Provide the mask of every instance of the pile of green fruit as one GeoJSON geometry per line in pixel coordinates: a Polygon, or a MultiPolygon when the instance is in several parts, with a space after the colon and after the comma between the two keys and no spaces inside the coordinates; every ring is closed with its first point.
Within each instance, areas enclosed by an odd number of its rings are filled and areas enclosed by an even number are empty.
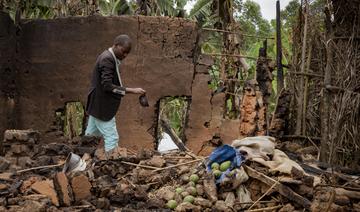
{"type": "MultiPolygon", "coordinates": [[[[189,178],[189,183],[184,187],[177,187],[175,190],[176,194],[181,197],[183,203],[184,202],[194,203],[195,198],[198,194],[197,195],[197,190],[195,187],[197,183],[199,180],[199,176],[196,174],[192,174],[189,178]]],[[[177,206],[179,202],[175,201],[177,200],[171,199],[173,200],[169,200],[166,205],[168,209],[175,209],[177,206]]]]}
{"type": "Polygon", "coordinates": [[[211,164],[211,168],[212,172],[215,177],[215,178],[219,178],[222,174],[224,172],[228,170],[231,166],[231,161],[224,161],[224,162],[220,164],[216,162],[215,162],[211,164]]]}

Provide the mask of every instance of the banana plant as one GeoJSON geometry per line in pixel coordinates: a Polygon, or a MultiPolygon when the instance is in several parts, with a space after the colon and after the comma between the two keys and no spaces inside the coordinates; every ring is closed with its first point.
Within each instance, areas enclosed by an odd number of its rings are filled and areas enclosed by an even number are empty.
{"type": "Polygon", "coordinates": [[[111,15],[118,15],[129,14],[133,14],[134,11],[132,3],[125,0],[100,0],[99,2],[99,6],[100,12],[101,14],[106,16],[111,15]]]}

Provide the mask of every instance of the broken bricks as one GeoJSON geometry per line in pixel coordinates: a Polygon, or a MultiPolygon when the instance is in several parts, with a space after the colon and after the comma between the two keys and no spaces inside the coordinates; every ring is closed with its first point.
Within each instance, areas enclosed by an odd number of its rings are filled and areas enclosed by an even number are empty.
{"type": "Polygon", "coordinates": [[[42,181],[39,181],[34,183],[31,187],[31,189],[40,194],[42,194],[48,196],[51,200],[54,205],[59,206],[59,200],[56,192],[54,188],[54,185],[52,180],[46,180],[42,181]]]}
{"type": "Polygon", "coordinates": [[[90,190],[92,186],[90,182],[89,181],[88,176],[87,178],[84,174],[80,174],[80,175],[73,177],[71,181],[71,186],[73,190],[74,196],[76,201],[78,202],[82,200],[86,200],[90,198],[91,197],[91,193],[90,190]]]}
{"type": "MultiPolygon", "coordinates": [[[[17,164],[20,168],[24,168],[32,166],[32,162],[31,157],[35,155],[37,152],[35,148],[39,140],[40,132],[33,130],[5,130],[4,135],[3,147],[2,152],[6,153],[5,157],[9,162],[10,160],[15,169],[17,164]],[[17,161],[14,164],[13,161],[17,161]]],[[[0,170],[3,168],[2,165],[6,165],[0,161],[0,170]]]]}
{"type": "Polygon", "coordinates": [[[64,172],[57,172],[54,178],[54,185],[59,197],[60,203],[62,205],[66,206],[70,206],[73,200],[73,196],[72,189],[70,185],[67,177],[64,172]]]}
{"type": "MultiPolygon", "coordinates": [[[[55,170],[49,171],[39,170],[35,176],[28,176],[20,187],[15,188],[15,193],[10,195],[8,191],[12,185],[14,178],[8,178],[2,191],[7,192],[8,196],[0,205],[14,211],[33,210],[46,210],[51,208],[52,211],[65,210],[75,211],[80,210],[113,210],[124,208],[135,210],[145,209],[165,209],[167,200],[175,200],[177,204],[176,211],[210,211],[215,209],[219,211],[246,210],[257,200],[266,193],[276,180],[283,184],[275,186],[273,190],[284,189],[281,193],[290,191],[284,185],[313,202],[312,209],[324,209],[331,196],[322,196],[314,190],[314,199],[309,191],[313,189],[313,179],[301,172],[292,171],[291,176],[281,176],[281,179],[269,174],[268,169],[254,162],[248,163],[249,171],[246,165],[236,170],[236,177],[229,178],[232,183],[231,187],[216,187],[214,176],[206,173],[205,167],[198,163],[190,164],[184,169],[185,166],[174,166],[174,164],[181,164],[181,153],[171,153],[165,156],[160,156],[155,153],[143,154],[141,158],[130,154],[117,160],[106,160],[100,161],[91,154],[86,154],[82,157],[89,163],[87,171],[67,174],[55,170]],[[194,194],[193,203],[185,202],[183,195],[175,192],[177,187],[183,187],[185,192],[194,194]],[[191,174],[197,174],[200,178],[194,183],[189,179],[191,174]],[[41,194],[34,195],[34,191],[41,194]],[[158,167],[164,167],[162,171],[158,167]]],[[[281,211],[297,210],[301,207],[290,196],[271,191],[265,195],[264,200],[251,207],[256,210],[267,207],[285,208],[281,211]],[[279,205],[278,201],[283,201],[285,206],[279,205]],[[273,197],[272,201],[266,201],[273,197]]],[[[354,193],[344,192],[344,195],[335,195],[330,209],[348,209],[350,205],[354,205],[354,193]]],[[[54,155],[58,162],[66,158],[54,155]]]]}
{"type": "Polygon", "coordinates": [[[30,129],[26,129],[28,130],[6,130],[4,133],[4,142],[16,141],[21,142],[29,142],[27,141],[33,142],[37,142],[39,139],[40,135],[39,131],[34,130],[30,129]]]}
{"type": "Polygon", "coordinates": [[[3,171],[7,170],[10,165],[10,161],[8,160],[4,157],[1,157],[0,155],[0,172],[5,172],[3,171]]]}

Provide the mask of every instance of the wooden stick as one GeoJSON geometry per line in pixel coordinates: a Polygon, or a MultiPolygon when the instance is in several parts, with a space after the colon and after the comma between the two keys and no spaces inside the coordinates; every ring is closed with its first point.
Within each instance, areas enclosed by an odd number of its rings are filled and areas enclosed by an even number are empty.
{"type": "Polygon", "coordinates": [[[303,135],[282,135],[284,136],[280,136],[280,138],[293,138],[308,139],[317,140],[321,140],[321,137],[314,137],[303,135]]]}
{"type": "Polygon", "coordinates": [[[333,92],[349,92],[355,94],[360,95],[360,93],[358,92],[356,92],[352,90],[342,88],[337,86],[327,85],[326,84],[325,88],[333,92]]]}
{"type": "Polygon", "coordinates": [[[167,169],[174,168],[180,166],[189,164],[203,160],[203,158],[198,159],[187,162],[181,163],[179,164],[166,167],[162,168],[156,168],[158,169],[153,171],[153,172],[160,171],[167,169]]]}
{"type": "Polygon", "coordinates": [[[321,184],[317,186],[324,187],[329,187],[342,188],[348,190],[356,191],[360,191],[360,188],[356,188],[347,186],[334,185],[326,184],[321,184]]]}
{"type": "Polygon", "coordinates": [[[254,206],[264,197],[268,194],[269,194],[272,189],[280,182],[276,181],[262,196],[251,205],[248,209],[249,210],[254,206]]]}
{"type": "Polygon", "coordinates": [[[320,149],[314,142],[313,140],[312,142],[312,140],[309,136],[308,139],[315,147],[318,151],[319,155],[320,153],[320,149]]]}
{"type": "Polygon", "coordinates": [[[189,150],[184,152],[186,153],[184,154],[186,154],[193,158],[193,159],[197,159],[198,157],[193,153],[189,150]]]}
{"type": "Polygon", "coordinates": [[[272,37],[267,37],[252,35],[245,34],[237,32],[225,30],[218,29],[206,28],[202,28],[202,30],[208,31],[223,32],[228,33],[241,35],[245,37],[251,37],[263,39],[275,39],[272,37]]]}
{"type": "MultiPolygon", "coordinates": [[[[306,120],[308,96],[309,90],[308,86],[309,82],[309,77],[305,75],[304,93],[303,104],[303,110],[302,115],[303,113],[302,120],[302,134],[305,134],[306,130],[306,120]]],[[[311,44],[312,40],[311,36],[310,35],[309,43],[309,47],[305,70],[305,73],[307,73],[310,68],[310,67],[312,52],[311,44]]]]}
{"type": "MultiPolygon", "coordinates": [[[[305,86],[304,83],[304,76],[301,76],[299,84],[299,94],[296,114],[296,120],[295,133],[296,135],[300,135],[302,131],[303,123],[302,124],[304,114],[303,113],[304,88],[305,86]]],[[[304,27],[302,44],[301,61],[301,65],[300,69],[302,73],[305,73],[305,64],[307,45],[308,22],[308,4],[307,0],[305,0],[304,5],[305,3],[304,20],[304,27]]]]}
{"type": "Polygon", "coordinates": [[[279,206],[274,206],[270,207],[262,208],[250,210],[245,210],[248,212],[258,212],[263,211],[274,210],[282,207],[282,205],[277,205],[279,206]]]}
{"type": "Polygon", "coordinates": [[[176,134],[175,132],[171,127],[168,121],[164,119],[162,119],[161,118],[160,123],[166,133],[168,133],[172,140],[181,151],[186,151],[188,150],[185,146],[181,140],[176,134]]]}
{"type": "Polygon", "coordinates": [[[324,78],[324,75],[318,74],[311,72],[305,72],[307,73],[301,72],[289,71],[286,73],[298,75],[303,75],[311,77],[315,77],[324,78]]]}
{"type": "MultiPolygon", "coordinates": [[[[321,149],[320,154],[320,161],[329,163],[331,160],[331,151],[329,142],[330,128],[329,129],[330,123],[330,102],[331,98],[330,93],[328,89],[324,89],[322,94],[321,103],[322,107],[320,109],[320,114],[321,138],[322,136],[320,148],[321,149]]],[[[331,84],[331,77],[332,73],[331,71],[333,63],[333,58],[334,52],[332,48],[332,44],[331,39],[333,36],[331,22],[331,16],[329,8],[325,7],[325,25],[327,30],[325,34],[326,40],[325,46],[326,52],[326,65],[324,71],[324,80],[323,82],[325,86],[331,84]]]]}
{"type": "Polygon", "coordinates": [[[195,159],[198,158],[197,156],[192,153],[191,152],[184,144],[180,138],[179,138],[175,132],[171,127],[168,121],[164,119],[161,119],[160,121],[161,125],[163,128],[165,132],[169,134],[171,138],[181,151],[182,151],[186,152],[184,153],[195,159]]]}
{"type": "Polygon", "coordinates": [[[139,167],[143,168],[152,169],[156,170],[160,168],[156,167],[144,165],[137,164],[129,162],[121,161],[119,162],[125,164],[139,167]]]}
{"type": "Polygon", "coordinates": [[[282,64],[282,55],[283,57],[282,48],[282,42],[281,35],[282,37],[281,30],[281,20],[280,5],[280,1],[278,0],[276,2],[276,55],[277,73],[276,77],[277,81],[277,94],[279,97],[280,92],[284,87],[284,76],[282,64]]]}
{"type": "MultiPolygon", "coordinates": [[[[271,201],[258,201],[258,204],[262,204],[273,203],[278,203],[278,201],[274,201],[270,200],[271,201]]],[[[246,204],[252,204],[255,202],[253,201],[249,202],[245,202],[239,203],[241,202],[235,202],[234,204],[236,205],[241,204],[239,205],[246,204]]]]}
{"type": "Polygon", "coordinates": [[[66,163],[60,163],[62,164],[48,165],[42,166],[30,168],[21,170],[15,172],[15,174],[19,174],[25,172],[39,169],[48,168],[52,168],[61,166],[65,164],[66,163]]]}
{"type": "Polygon", "coordinates": [[[193,158],[189,157],[183,156],[185,157],[177,156],[179,157],[173,156],[164,156],[164,158],[169,159],[191,159],[193,158]]]}
{"type": "Polygon", "coordinates": [[[239,55],[233,54],[228,54],[212,53],[202,53],[203,55],[216,56],[222,56],[233,57],[244,58],[248,59],[257,60],[258,58],[250,56],[239,55]]]}
{"type": "Polygon", "coordinates": [[[241,95],[229,92],[226,91],[223,93],[228,94],[234,96],[242,97],[241,96],[241,95]]]}
{"type": "Polygon", "coordinates": [[[275,190],[288,199],[293,201],[307,209],[310,209],[311,205],[311,202],[307,199],[301,196],[288,187],[284,185],[281,183],[276,183],[277,181],[257,171],[246,165],[243,165],[244,168],[248,175],[251,177],[261,181],[269,186],[273,186],[276,182],[275,187],[274,185],[275,190]]]}

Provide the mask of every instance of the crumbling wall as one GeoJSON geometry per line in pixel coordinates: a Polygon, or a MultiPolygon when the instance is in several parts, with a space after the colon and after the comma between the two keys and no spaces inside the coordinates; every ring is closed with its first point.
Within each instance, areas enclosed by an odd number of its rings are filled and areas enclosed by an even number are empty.
{"type": "Polygon", "coordinates": [[[54,133],[50,132],[55,121],[55,111],[64,107],[68,101],[79,101],[85,105],[91,75],[97,55],[110,46],[115,36],[124,33],[129,35],[133,41],[132,50],[121,66],[123,83],[129,87],[143,87],[147,92],[150,107],[144,108],[139,105],[137,95],[127,95],[123,100],[116,117],[118,129],[120,134],[120,145],[131,149],[154,148],[155,144],[154,132],[157,115],[157,101],[164,96],[191,96],[192,100],[189,113],[188,129],[186,129],[187,145],[195,151],[201,142],[211,140],[215,133],[223,133],[229,142],[235,137],[226,129],[233,129],[237,132],[237,127],[222,129],[222,106],[224,100],[218,97],[217,104],[211,103],[211,92],[208,86],[209,77],[206,64],[194,62],[194,58],[198,33],[196,23],[185,19],[162,17],[125,16],[111,17],[92,16],[88,17],[74,17],[49,20],[29,20],[21,22],[21,30],[17,38],[18,42],[18,49],[16,66],[19,71],[17,82],[19,101],[17,105],[18,109],[16,116],[19,120],[15,128],[20,129],[32,128],[43,132],[42,140],[54,141],[54,133]],[[206,122],[213,123],[207,126],[206,122]]]}
{"type": "Polygon", "coordinates": [[[239,120],[224,119],[225,107],[224,109],[225,95],[226,94],[222,93],[212,96],[211,91],[208,85],[211,79],[207,69],[212,65],[213,61],[208,57],[202,55],[198,60],[196,66],[195,75],[192,87],[192,101],[189,113],[189,119],[186,131],[187,145],[191,149],[197,154],[202,155],[209,155],[213,149],[217,144],[218,140],[228,144],[232,142],[235,139],[239,137],[239,120]]]}
{"type": "Polygon", "coordinates": [[[19,64],[21,72],[19,82],[20,103],[19,107],[21,112],[19,128],[31,128],[43,130],[48,130],[54,119],[55,110],[64,106],[67,101],[80,101],[85,105],[91,75],[97,55],[110,46],[115,36],[125,33],[129,35],[133,41],[132,51],[121,66],[123,82],[127,87],[142,87],[148,91],[148,98],[151,106],[143,109],[138,103],[137,95],[127,95],[123,100],[116,118],[121,140],[120,144],[134,149],[143,148],[152,148],[154,141],[151,128],[154,123],[156,103],[162,96],[191,95],[191,88],[194,66],[192,62],[192,50],[196,40],[195,23],[179,19],[171,19],[163,17],[132,17],[128,16],[116,17],[104,17],[92,16],[50,20],[37,20],[23,23],[19,47],[19,64]]]}
{"type": "Polygon", "coordinates": [[[16,43],[15,36],[15,27],[13,22],[7,14],[0,12],[0,76],[0,132],[4,132],[7,126],[14,126],[16,121],[12,117],[15,111],[15,104],[16,88],[15,83],[16,71],[14,66],[15,60],[16,43]]]}

